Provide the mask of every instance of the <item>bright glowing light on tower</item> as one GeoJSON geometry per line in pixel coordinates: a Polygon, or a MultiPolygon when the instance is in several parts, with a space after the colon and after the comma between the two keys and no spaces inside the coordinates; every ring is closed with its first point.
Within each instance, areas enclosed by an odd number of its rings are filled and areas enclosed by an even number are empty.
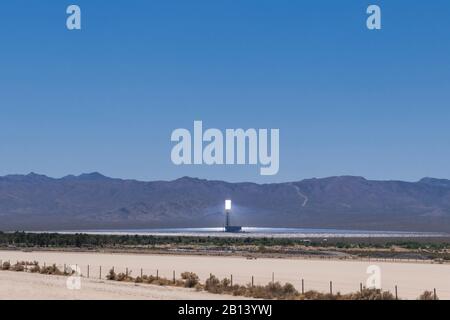
{"type": "Polygon", "coordinates": [[[232,201],[230,200],[226,200],[225,203],[225,210],[227,211],[231,211],[232,203],[232,201]]]}

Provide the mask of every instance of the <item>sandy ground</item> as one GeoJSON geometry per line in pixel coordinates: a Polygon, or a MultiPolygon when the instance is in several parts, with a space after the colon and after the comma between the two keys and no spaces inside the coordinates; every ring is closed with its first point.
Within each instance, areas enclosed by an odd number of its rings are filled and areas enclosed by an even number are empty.
{"type": "Polygon", "coordinates": [[[0,271],[0,300],[19,300],[83,300],[189,300],[193,299],[200,300],[233,299],[235,297],[224,295],[215,295],[204,292],[199,292],[189,289],[169,287],[162,287],[150,285],[139,285],[102,280],[86,279],[81,279],[81,286],[79,290],[69,290],[66,285],[67,277],[14,272],[6,271],[0,271]]]}
{"type": "MultiPolygon", "coordinates": [[[[416,299],[423,291],[436,289],[440,299],[450,299],[450,265],[445,265],[426,263],[396,263],[353,261],[334,261],[291,259],[264,259],[250,260],[238,257],[186,256],[164,255],[91,253],[0,251],[0,260],[14,262],[18,260],[37,261],[41,264],[76,265],[80,267],[85,278],[88,274],[88,264],[90,279],[82,279],[90,285],[97,286],[100,292],[102,287],[109,288],[113,285],[90,281],[100,278],[100,265],[103,279],[108,271],[114,266],[116,272],[125,272],[127,267],[133,276],[139,275],[142,267],[143,274],[159,275],[171,279],[175,270],[177,277],[184,271],[189,271],[197,273],[203,281],[212,273],[220,278],[233,276],[233,282],[245,284],[250,283],[253,275],[255,284],[266,284],[272,280],[272,273],[276,281],[293,283],[297,289],[301,291],[301,282],[304,278],[305,290],[329,291],[330,281],[333,281],[333,291],[347,293],[359,290],[360,283],[366,284],[367,280],[370,276],[367,272],[369,266],[376,265],[379,269],[382,289],[393,292],[397,284],[399,296],[406,299],[416,299]]],[[[171,296],[168,292],[173,289],[157,288],[156,291],[163,290],[162,299],[195,298],[203,299],[195,291],[171,296]]],[[[22,291],[30,296],[42,294],[43,290],[29,286],[23,281],[22,291]]],[[[5,296],[9,289],[0,284],[0,298],[5,296]]],[[[1,280],[14,276],[2,274],[1,280]]],[[[16,277],[11,281],[18,281],[21,279],[16,277]]],[[[45,286],[45,280],[39,282],[45,286]]],[[[124,294],[125,300],[128,295],[124,294]]]]}

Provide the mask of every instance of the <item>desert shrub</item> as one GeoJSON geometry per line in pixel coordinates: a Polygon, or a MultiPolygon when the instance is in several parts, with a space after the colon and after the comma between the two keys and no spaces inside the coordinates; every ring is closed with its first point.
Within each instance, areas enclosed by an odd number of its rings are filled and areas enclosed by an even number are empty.
{"type": "Polygon", "coordinates": [[[295,289],[294,285],[290,283],[286,283],[283,287],[283,294],[286,296],[295,296],[299,294],[297,290],[295,289]]]}
{"type": "Polygon", "coordinates": [[[41,274],[52,275],[64,275],[64,272],[60,271],[56,264],[52,264],[54,265],[42,267],[40,268],[40,272],[41,274]]]}
{"type": "Polygon", "coordinates": [[[395,296],[391,293],[388,291],[383,291],[379,289],[373,289],[365,288],[360,292],[356,293],[347,295],[346,298],[349,300],[395,300],[395,296]]]}
{"type": "Polygon", "coordinates": [[[284,292],[283,287],[279,282],[274,282],[276,283],[270,283],[264,287],[263,288],[263,289],[266,293],[268,297],[273,298],[280,298],[284,296],[284,292]]]}
{"type": "Polygon", "coordinates": [[[253,286],[250,284],[248,285],[247,286],[244,295],[244,296],[249,297],[251,297],[259,299],[272,299],[272,298],[271,294],[267,291],[265,287],[261,286],[253,286]]]}
{"type": "Polygon", "coordinates": [[[302,295],[302,300],[322,300],[324,295],[323,294],[318,292],[314,290],[311,290],[306,292],[304,293],[306,294],[302,295]]]}
{"type": "Polygon", "coordinates": [[[303,294],[297,294],[294,299],[305,300],[347,300],[347,297],[342,295],[338,292],[337,294],[323,293],[314,290],[308,291],[303,294]]]}
{"type": "Polygon", "coordinates": [[[206,280],[205,285],[205,290],[211,293],[217,293],[215,294],[222,293],[222,289],[220,285],[220,280],[216,277],[213,275],[212,275],[206,280]]]}
{"type": "Polygon", "coordinates": [[[137,278],[136,276],[135,283],[143,283],[143,278],[142,278],[138,276],[137,278]]]}
{"type": "Polygon", "coordinates": [[[440,299],[436,296],[435,298],[434,292],[428,291],[423,292],[419,297],[418,300],[438,300],[440,299]]]}
{"type": "Polygon", "coordinates": [[[17,263],[10,268],[11,271],[22,272],[25,270],[25,265],[21,263],[17,262],[19,263],[17,263]]]}
{"type": "Polygon", "coordinates": [[[204,288],[202,284],[198,283],[195,287],[195,290],[198,291],[202,291],[204,288]]]}
{"type": "Polygon", "coordinates": [[[111,268],[109,272],[106,277],[107,280],[111,280],[115,281],[117,278],[117,276],[114,270],[114,268],[111,268]]]}
{"type": "Polygon", "coordinates": [[[292,284],[288,283],[283,285],[278,282],[271,283],[264,286],[259,285],[255,286],[249,284],[245,287],[241,286],[232,286],[231,292],[236,296],[243,296],[256,298],[261,299],[267,299],[292,300],[299,299],[299,294],[292,284]]]}
{"type": "Polygon", "coordinates": [[[235,285],[230,289],[234,297],[235,296],[246,296],[247,288],[245,286],[235,285]]]}
{"type": "Polygon", "coordinates": [[[155,276],[149,275],[151,276],[144,276],[143,279],[145,283],[152,284],[157,278],[155,276]]]}
{"type": "Polygon", "coordinates": [[[128,273],[128,275],[124,273],[120,273],[116,276],[115,280],[121,282],[134,282],[134,278],[129,275],[128,273]]]}
{"type": "Polygon", "coordinates": [[[40,269],[39,265],[37,264],[34,265],[28,270],[32,273],[40,273],[41,270],[40,269]]]}
{"type": "Polygon", "coordinates": [[[230,289],[231,289],[231,280],[227,278],[224,278],[221,282],[220,284],[223,289],[227,291],[230,289]]]}
{"type": "Polygon", "coordinates": [[[167,280],[169,279],[159,277],[159,278],[154,280],[152,284],[162,286],[169,286],[173,285],[173,281],[171,280],[167,280]]]}
{"type": "Polygon", "coordinates": [[[10,270],[11,266],[10,262],[9,261],[5,261],[2,265],[2,270],[10,270]]]}
{"type": "Polygon", "coordinates": [[[183,283],[186,288],[194,288],[199,282],[199,278],[197,274],[190,272],[185,272],[181,274],[181,278],[185,281],[183,283]]]}
{"type": "Polygon", "coordinates": [[[116,278],[115,280],[118,281],[124,281],[126,277],[127,276],[123,273],[119,273],[116,278]]]}
{"type": "MultiPolygon", "coordinates": [[[[143,275],[142,278],[142,282],[147,284],[158,285],[163,286],[174,285],[173,280],[169,280],[165,278],[158,277],[151,275],[143,275]]],[[[184,286],[184,281],[182,280],[177,280],[175,284],[177,286],[184,286]]]]}
{"type": "Polygon", "coordinates": [[[178,279],[175,281],[176,282],[171,284],[177,287],[191,288],[193,287],[186,287],[186,281],[181,279],[178,279]]]}

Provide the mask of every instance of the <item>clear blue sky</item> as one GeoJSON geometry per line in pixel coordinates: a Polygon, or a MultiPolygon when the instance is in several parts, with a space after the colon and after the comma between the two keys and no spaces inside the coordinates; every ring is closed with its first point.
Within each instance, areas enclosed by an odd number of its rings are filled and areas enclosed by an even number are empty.
{"type": "Polygon", "coordinates": [[[252,0],[229,1],[212,0],[114,0],[32,1],[2,1],[0,11],[0,174],[37,172],[55,177],[97,171],[110,176],[145,180],[178,178],[186,175],[212,179],[265,182],[294,180],[335,175],[358,175],[374,179],[417,180],[424,176],[450,178],[450,4],[447,0],[416,1],[252,0]],[[281,136],[280,173],[274,177],[260,177],[258,167],[175,167],[170,160],[170,133],[177,128],[191,128],[194,120],[204,120],[204,126],[222,128],[279,128],[281,136]],[[382,5],[383,30],[375,32],[367,30],[365,10],[370,3],[382,5]],[[82,7],[82,31],[70,32],[65,27],[66,7],[73,3],[82,7]]]}

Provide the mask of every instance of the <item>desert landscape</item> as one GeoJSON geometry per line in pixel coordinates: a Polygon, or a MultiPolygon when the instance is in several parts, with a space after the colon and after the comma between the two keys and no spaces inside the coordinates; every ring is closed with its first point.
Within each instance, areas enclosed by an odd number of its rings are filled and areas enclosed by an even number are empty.
{"type": "Polygon", "coordinates": [[[283,283],[291,283],[300,291],[303,282],[306,290],[315,290],[323,292],[330,290],[331,280],[334,292],[348,293],[357,291],[361,283],[365,286],[370,275],[367,271],[369,266],[375,265],[380,268],[382,289],[393,292],[397,285],[399,297],[403,299],[416,299],[423,291],[436,289],[440,299],[450,299],[450,265],[429,262],[397,262],[296,259],[248,259],[243,257],[193,256],[171,255],[127,254],[72,252],[47,252],[43,251],[29,252],[0,250],[0,260],[13,262],[20,261],[37,261],[41,265],[55,264],[60,267],[67,266],[78,266],[83,274],[81,290],[67,290],[65,277],[36,275],[32,274],[8,272],[0,272],[0,298],[5,299],[166,299],[223,299],[236,297],[221,295],[214,295],[189,289],[160,287],[149,285],[138,285],[106,281],[106,275],[112,267],[117,272],[127,272],[132,275],[146,274],[169,278],[187,271],[196,273],[202,281],[214,274],[218,279],[232,276],[235,283],[248,284],[253,280],[255,284],[266,284],[272,281],[283,283]]]}
{"type": "Polygon", "coordinates": [[[6,272],[0,271],[0,300],[90,300],[201,300],[232,299],[239,299],[239,297],[225,296],[221,296],[203,292],[197,292],[193,289],[188,289],[171,287],[140,285],[128,283],[115,282],[95,279],[82,279],[82,286],[80,290],[69,290],[66,285],[67,277],[61,276],[6,272]]]}

